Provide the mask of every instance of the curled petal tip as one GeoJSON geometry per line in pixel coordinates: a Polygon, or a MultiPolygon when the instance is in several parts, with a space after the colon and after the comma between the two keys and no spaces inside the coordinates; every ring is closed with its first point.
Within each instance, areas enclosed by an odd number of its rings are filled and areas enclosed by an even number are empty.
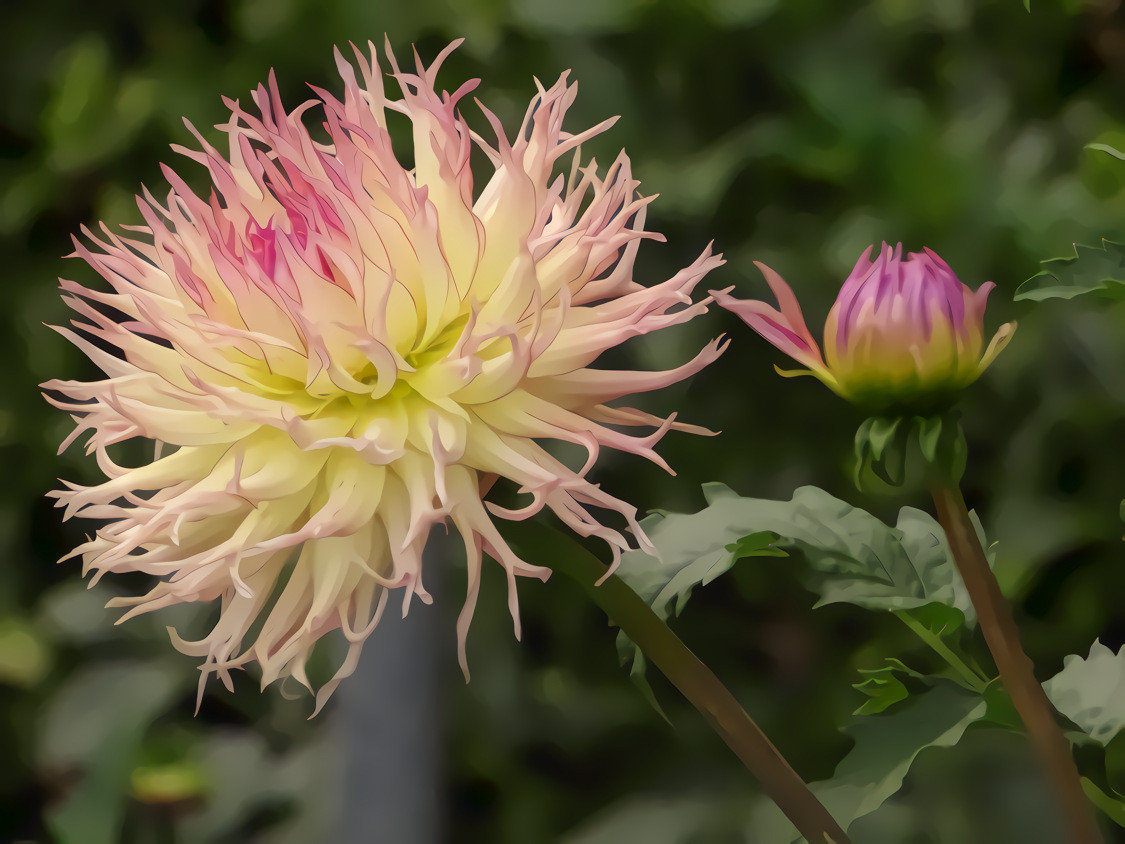
{"type": "Polygon", "coordinates": [[[93,575],[160,572],[124,617],[208,599],[220,604],[217,621],[200,641],[175,645],[201,660],[201,692],[212,675],[229,685],[231,670],[257,662],[263,685],[291,678],[308,688],[305,666],[319,638],[340,629],[351,646],[336,675],[317,692],[316,712],[352,669],[362,642],[376,626],[390,591],[430,603],[421,583],[423,548],[432,529],[451,524],[464,542],[473,578],[458,625],[459,662],[468,681],[465,641],[485,554],[515,578],[549,574],[508,549],[494,522],[549,509],[576,533],[601,537],[619,554],[637,510],[586,479],[602,447],[628,451],[666,467],[654,448],[665,432],[709,432],[612,404],[617,399],[682,381],[713,361],[726,347],[713,342],[688,363],[666,372],[612,372],[591,367],[601,355],[625,340],[688,321],[707,310],[692,291],[723,259],[710,252],[666,281],[646,287],[634,279],[635,253],[649,233],[629,160],[622,154],[607,171],[581,160],[577,144],[610,128],[611,119],[577,134],[561,129],[575,93],[564,77],[549,88],[539,85],[519,127],[507,127],[486,110],[492,141],[471,129],[459,105],[473,87],[437,88],[437,67],[461,41],[448,45],[433,62],[400,67],[386,38],[387,80],[372,44],[350,64],[335,50],[345,92],[341,99],[314,87],[315,99],[286,112],[272,70],[245,110],[231,98],[225,150],[210,146],[189,126],[202,148],[177,150],[205,169],[212,185],[199,196],[170,167],[164,170],[171,187],[164,205],[146,190],[137,200],[146,224],[119,236],[108,229],[75,242],[75,253],[106,278],[110,293],[63,283],[80,330],[60,330],[105,372],[100,381],[50,381],[51,403],[69,412],[84,437],[107,479],[89,489],[65,483],[54,495],[65,514],[99,519],[105,526],[73,553],[93,575]],[[486,508],[484,478],[506,478],[532,500],[514,511],[486,508]],[[120,466],[107,447],[135,437],[168,444],[147,463],[120,466]],[[400,161],[387,126],[388,111],[413,124],[414,149],[400,161]],[[589,464],[579,469],[559,461],[546,446],[552,440],[584,446],[589,464]],[[308,134],[306,112],[321,108],[329,144],[308,134]]]}

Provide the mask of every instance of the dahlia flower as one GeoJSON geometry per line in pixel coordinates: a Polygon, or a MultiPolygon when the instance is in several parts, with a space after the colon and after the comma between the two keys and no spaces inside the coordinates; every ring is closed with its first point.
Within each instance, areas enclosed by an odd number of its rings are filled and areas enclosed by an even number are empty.
{"type": "Polygon", "coordinates": [[[873,412],[896,408],[926,413],[949,404],[963,388],[975,381],[1005,347],[1016,327],[1014,322],[1003,325],[984,349],[983,320],[987,297],[995,285],[988,281],[974,292],[960,282],[948,265],[930,248],[902,259],[901,243],[894,248],[884,243],[876,260],[870,261],[873,246],[864,251],[841,289],[824,327],[824,357],[806,325],[794,292],[775,271],[757,262],[780,306],[780,311],[759,300],[737,300],[724,292],[712,291],[717,303],[736,314],[765,339],[808,368],[795,371],[777,370],[782,376],[813,375],[839,395],[873,412]]]}
{"type": "Polygon", "coordinates": [[[523,520],[547,507],[578,534],[603,538],[618,556],[630,543],[594,511],[609,511],[647,548],[634,508],[587,479],[601,447],[631,452],[668,468],[653,448],[668,430],[708,431],[609,402],[681,381],[716,359],[723,349],[717,339],[679,368],[657,373],[590,369],[597,356],[627,339],[684,322],[705,311],[709,300],[692,303],[692,288],[722,260],[708,249],[690,266],[651,288],[632,280],[634,257],[642,239],[662,239],[643,228],[646,205],[623,152],[603,174],[580,158],[579,144],[610,127],[612,119],[575,134],[561,128],[577,90],[564,73],[550,89],[540,86],[511,140],[495,116],[480,106],[496,138],[491,143],[470,129],[457,108],[478,81],[438,94],[434,77],[456,41],[430,65],[402,71],[388,48],[385,54],[401,96],[386,92],[374,45],[352,65],[336,52],[344,99],[314,88],[317,97],[286,113],[273,76],[252,94],[257,114],[228,99],[225,156],[190,126],[201,149],[173,148],[207,168],[213,189],[200,197],[168,166],[163,171],[172,188],[163,204],[146,191],[137,200],[146,225],[76,241],[77,253],[106,279],[110,292],[61,281],[66,300],[82,319],[58,330],[95,361],[107,377],[91,383],[56,380],[43,385],[51,402],[71,414],[77,426],[60,451],[82,434],[108,480],[90,488],[71,483],[53,494],[66,513],[105,521],[75,552],[95,581],[108,572],[144,572],[157,578],[147,594],[111,600],[128,617],[181,603],[218,601],[219,615],[206,637],[190,642],[168,629],[177,649],[203,659],[199,694],[212,673],[231,689],[231,670],[257,661],[264,685],[289,675],[311,690],[305,664],[318,638],[339,629],[350,646],[335,676],[317,693],[317,709],[353,668],[393,589],[400,592],[404,614],[413,597],[430,602],[422,577],[422,549],[433,526],[453,523],[468,550],[467,598],[457,626],[461,663],[485,553],[504,567],[517,637],[516,576],[546,578],[550,571],[512,552],[493,519],[523,520]],[[507,511],[484,501],[480,483],[495,476],[512,480],[527,503],[507,511]],[[107,447],[134,437],[155,441],[155,459],[136,468],[118,464],[107,447]],[[577,469],[551,455],[540,439],[578,444],[589,456],[577,469]],[[412,149],[396,155],[388,127],[398,113],[412,126],[412,149]],[[323,141],[302,122],[314,107],[323,108],[323,141]],[[479,154],[487,179],[478,191],[470,159],[479,154]],[[570,152],[569,178],[554,172],[570,152]]]}

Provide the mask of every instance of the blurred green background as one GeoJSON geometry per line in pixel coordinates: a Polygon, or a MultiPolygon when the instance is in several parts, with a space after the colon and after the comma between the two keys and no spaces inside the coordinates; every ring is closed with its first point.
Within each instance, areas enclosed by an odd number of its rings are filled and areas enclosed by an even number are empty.
{"type": "MultiPolygon", "coordinates": [[[[340,772],[335,708],[309,723],[310,701],[290,701],[246,678],[231,695],[214,683],[194,719],[195,662],[173,651],[163,631],[171,616],[144,617],[115,629],[104,598],[140,585],[123,581],[85,592],[76,561],[55,566],[88,526],[65,524],[43,496],[61,478],[90,483],[98,475],[79,448],[54,456],[70,422],[41,401],[35,384],[54,377],[93,378],[92,366],[42,325],[69,319],[54,286],[58,275],[93,283],[93,271],[63,257],[81,224],[138,222],[132,197],[142,183],[164,192],[158,162],[176,162],[168,143],[192,143],[180,117],[204,129],[225,120],[220,95],[243,98],[274,67],[289,108],[307,97],[306,82],[339,91],[331,46],[389,37],[402,58],[412,42],[428,61],[453,38],[468,38],[442,69],[443,88],[480,76],[479,97],[512,127],[535,89],[569,67],[580,88],[567,128],[622,118],[587,149],[606,164],[624,146],[646,193],[658,193],[647,222],[669,240],[640,250],[638,280],[656,283],[691,261],[712,238],[729,261],[707,283],[756,297],[768,292],[751,261],[768,262],[798,290],[814,333],[860,251],[882,240],[936,249],[968,285],[996,281],[988,323],[1019,320],[1016,338],[963,405],[971,452],[966,493],[1000,548],[998,575],[1017,603],[1025,641],[1044,679],[1097,638],[1115,650],[1125,642],[1125,580],[1119,503],[1125,492],[1125,305],[1094,300],[1012,304],[1015,287],[1075,241],[1125,240],[1125,165],[1084,145],[1125,142],[1125,14],[1118,0],[1037,0],[1030,15],[1018,0],[579,0],[245,1],[41,0],[6,11],[0,43],[0,223],[8,297],[0,343],[7,387],[0,400],[0,548],[0,842],[308,842],[330,839],[340,772]]],[[[521,583],[524,642],[513,641],[502,576],[489,569],[468,645],[474,680],[463,685],[451,648],[465,574],[455,565],[437,612],[450,644],[442,673],[443,815],[448,841],[495,844],[752,841],[714,809],[716,795],[738,802],[756,788],[731,754],[666,683],[653,679],[674,731],[651,709],[617,664],[612,628],[569,582],[521,583]]],[[[670,434],[660,449],[680,475],[607,454],[599,474],[606,488],[645,509],[699,509],[701,483],[719,480],[748,495],[783,497],[810,482],[851,500],[849,456],[856,415],[811,379],[782,381],[771,370],[783,357],[722,311],[626,350],[634,367],[674,366],[719,332],[735,337],[726,357],[691,382],[650,398],[647,406],[723,431],[713,440],[670,434]]],[[[897,620],[843,605],[813,611],[794,560],[752,560],[699,591],[674,628],[732,688],[805,778],[827,777],[849,744],[836,727],[863,699],[850,685],[885,656],[926,659],[897,620]]],[[[1037,841],[1041,798],[1021,742],[972,730],[960,748],[926,753],[898,799],[856,827],[856,840],[919,842],[1037,841]]],[[[867,499],[864,504],[889,517],[901,502],[867,499]]],[[[195,164],[175,163],[201,185],[195,164]]]]}

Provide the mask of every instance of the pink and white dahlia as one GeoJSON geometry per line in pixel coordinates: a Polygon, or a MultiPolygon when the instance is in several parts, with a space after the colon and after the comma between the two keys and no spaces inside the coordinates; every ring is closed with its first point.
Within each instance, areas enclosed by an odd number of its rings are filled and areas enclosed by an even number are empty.
{"type": "Polygon", "coordinates": [[[230,670],[257,661],[265,684],[289,675],[309,687],[305,664],[318,638],[339,629],[351,646],[335,677],[318,691],[318,707],[352,670],[393,589],[401,590],[403,613],[414,596],[430,602],[422,581],[422,551],[432,527],[452,522],[468,554],[468,594],[458,627],[462,656],[485,553],[508,573],[511,611],[519,634],[515,578],[550,574],[509,549],[492,519],[522,520],[547,507],[578,534],[600,536],[619,555],[629,542],[593,512],[614,512],[644,545],[634,508],[587,479],[602,446],[635,453],[667,468],[653,447],[668,430],[707,431],[608,402],[682,381],[717,358],[723,348],[714,340],[689,362],[665,373],[589,369],[601,353],[631,337],[685,322],[705,311],[708,300],[691,303],[693,287],[722,260],[708,250],[689,267],[651,288],[632,280],[634,257],[641,240],[661,238],[643,228],[646,205],[623,152],[604,173],[580,159],[579,144],[609,127],[612,120],[575,134],[561,128],[577,89],[566,76],[536,93],[513,139],[483,106],[496,140],[490,143],[470,129],[457,107],[478,81],[437,94],[435,74],[454,43],[430,66],[404,71],[386,51],[400,97],[387,93],[373,44],[369,61],[356,49],[356,68],[336,52],[344,99],[325,93],[286,113],[274,79],[252,93],[257,115],[230,100],[226,155],[194,132],[201,150],[175,149],[208,169],[213,189],[201,198],[167,166],[170,191],[164,204],[147,192],[137,201],[146,223],[128,237],[104,230],[76,252],[109,282],[110,293],[62,280],[66,300],[81,318],[59,330],[97,363],[107,377],[92,383],[56,380],[43,385],[51,402],[71,414],[77,426],[62,448],[84,434],[108,481],[53,492],[64,512],[107,522],[77,550],[88,573],[144,572],[157,578],[148,594],[112,600],[130,616],[185,602],[220,602],[218,620],[203,639],[188,642],[169,630],[177,649],[203,659],[200,692],[211,673],[231,687],[230,670]],[[482,500],[480,480],[495,475],[512,480],[529,500],[521,510],[504,510],[482,500]],[[156,441],[154,461],[131,469],[114,461],[107,447],[134,437],[156,441]],[[582,445],[589,459],[576,469],[553,457],[538,441],[558,440],[582,445]],[[414,140],[404,165],[391,146],[393,112],[410,122],[414,140]],[[323,141],[303,124],[313,108],[323,108],[323,141]],[[477,190],[470,159],[481,152],[488,179],[477,190]],[[556,164],[573,152],[569,176],[555,175],[556,164]]]}

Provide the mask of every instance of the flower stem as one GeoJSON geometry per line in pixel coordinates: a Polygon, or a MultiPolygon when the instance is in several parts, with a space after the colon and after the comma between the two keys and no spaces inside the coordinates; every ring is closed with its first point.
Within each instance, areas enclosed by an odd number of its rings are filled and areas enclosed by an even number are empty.
{"type": "Polygon", "coordinates": [[[982,677],[970,667],[947,646],[938,635],[934,634],[931,630],[905,610],[895,610],[894,614],[934,651],[943,658],[946,662],[965,682],[967,688],[979,694],[983,693],[990,681],[982,677]]]}
{"type": "Polygon", "coordinates": [[[543,526],[509,522],[503,530],[514,546],[529,550],[528,559],[534,559],[576,581],[645,655],[682,693],[757,778],[764,792],[769,796],[809,842],[845,844],[850,840],[818,799],[711,670],[699,660],[640,596],[616,576],[605,577],[608,568],[579,544],[556,532],[545,540],[543,526]]]}
{"type": "Polygon", "coordinates": [[[1070,842],[1074,844],[1103,844],[1091,804],[1085,797],[1069,745],[1057,722],[1054,709],[1034,674],[1032,662],[1022,649],[1012,612],[988,563],[959,488],[951,483],[936,483],[931,488],[939,522],[946,534],[954,559],[979,618],[981,628],[994,659],[1002,682],[1023,722],[1061,803],[1070,842]]]}

